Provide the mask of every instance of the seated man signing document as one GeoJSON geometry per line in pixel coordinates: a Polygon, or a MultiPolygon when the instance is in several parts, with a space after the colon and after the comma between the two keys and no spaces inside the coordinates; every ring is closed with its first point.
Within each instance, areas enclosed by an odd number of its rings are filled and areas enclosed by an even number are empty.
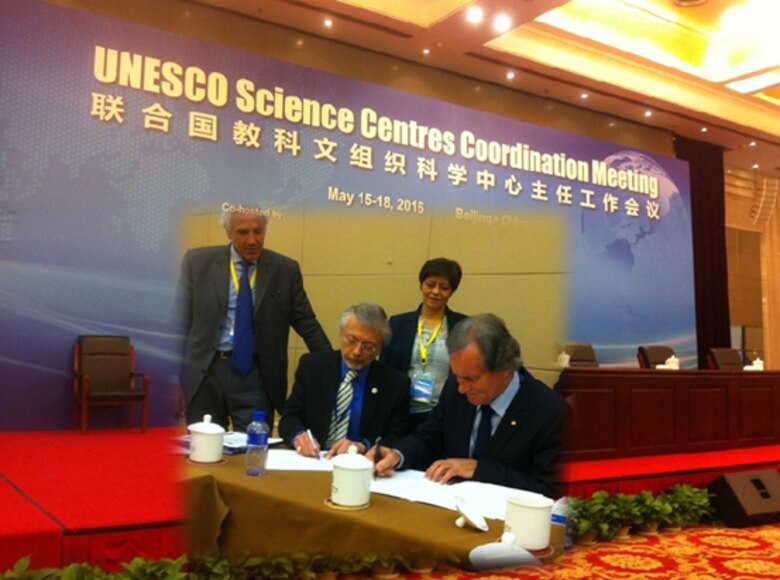
{"type": "Polygon", "coordinates": [[[396,442],[408,432],[409,414],[410,380],[404,373],[376,360],[381,348],[390,341],[390,328],[385,311],[379,305],[360,303],[345,310],[339,319],[341,351],[311,353],[303,356],[296,371],[295,382],[279,426],[280,434],[289,445],[305,456],[316,456],[321,448],[328,450],[327,457],[346,452],[351,444],[355,444],[363,454],[379,436],[391,444],[396,442]]]}
{"type": "MultiPolygon", "coordinates": [[[[426,470],[426,477],[434,481],[446,483],[459,478],[496,484],[536,492],[554,498],[559,495],[555,485],[562,448],[562,432],[564,420],[564,402],[560,396],[530,374],[522,365],[520,347],[501,319],[491,314],[483,314],[460,321],[448,335],[447,344],[452,375],[445,385],[439,402],[425,422],[392,448],[380,447],[381,458],[375,467],[380,476],[391,476],[396,469],[408,468],[426,470]]],[[[374,459],[377,449],[371,449],[367,457],[374,459]]]]}

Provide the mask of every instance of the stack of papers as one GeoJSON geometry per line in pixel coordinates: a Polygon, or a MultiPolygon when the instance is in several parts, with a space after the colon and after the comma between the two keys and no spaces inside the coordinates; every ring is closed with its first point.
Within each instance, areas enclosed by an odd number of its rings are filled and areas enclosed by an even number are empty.
{"type": "MultiPolygon", "coordinates": [[[[462,481],[452,484],[442,484],[426,479],[423,471],[413,470],[397,471],[392,477],[372,479],[370,492],[441,507],[456,512],[456,499],[462,499],[487,519],[505,520],[507,499],[512,496],[528,494],[529,492],[492,484],[470,481],[462,481]]],[[[293,450],[270,449],[268,456],[267,470],[312,471],[333,471],[333,461],[324,458],[325,452],[320,452],[319,459],[302,456],[293,450]]]]}
{"type": "MultiPolygon", "coordinates": [[[[487,519],[505,520],[507,498],[532,493],[493,484],[471,481],[461,481],[451,484],[442,484],[426,479],[424,472],[416,470],[397,471],[391,478],[372,479],[370,492],[431,505],[456,512],[456,499],[463,499],[477,512],[487,519]]],[[[305,457],[293,450],[281,449],[269,449],[266,467],[270,471],[316,471],[333,472],[333,462],[325,457],[325,451],[321,452],[317,458],[305,457]]],[[[227,454],[244,452],[246,447],[246,433],[226,433],[224,441],[224,452],[227,454]]],[[[178,440],[188,446],[189,436],[183,436],[178,440]]],[[[270,438],[271,445],[282,441],[277,438],[270,438]]]]}
{"type": "Polygon", "coordinates": [[[486,518],[504,520],[505,516],[507,499],[512,496],[527,493],[516,489],[482,482],[464,481],[448,485],[434,482],[425,478],[424,472],[415,470],[396,472],[391,478],[380,478],[372,481],[371,492],[432,505],[455,511],[455,498],[463,499],[476,511],[486,518]]]}
{"type": "MultiPolygon", "coordinates": [[[[246,451],[247,437],[246,433],[238,432],[225,432],[223,439],[223,453],[228,455],[244,453],[246,451]]],[[[189,449],[190,435],[186,434],[174,439],[179,446],[178,452],[182,454],[189,454],[189,449]]],[[[283,438],[273,437],[269,437],[269,446],[277,445],[283,441],[283,438]]]]}
{"type": "Polygon", "coordinates": [[[324,458],[326,452],[321,451],[318,458],[302,456],[296,450],[274,449],[270,449],[268,456],[266,466],[267,470],[308,471],[325,471],[329,472],[333,471],[333,464],[331,460],[324,458]]]}
{"type": "MultiPolygon", "coordinates": [[[[426,479],[423,471],[413,470],[397,471],[392,477],[372,479],[370,492],[436,506],[456,512],[456,499],[463,499],[476,511],[486,518],[504,521],[505,517],[507,498],[532,493],[530,492],[493,484],[471,481],[462,481],[451,484],[442,484],[426,479]]],[[[320,452],[319,459],[302,456],[293,450],[271,449],[268,455],[267,470],[312,471],[333,471],[333,461],[324,458],[325,452],[320,452]]]]}
{"type": "Polygon", "coordinates": [[[231,454],[244,453],[246,450],[247,437],[246,433],[236,432],[226,432],[223,438],[223,452],[226,454],[231,454]]]}

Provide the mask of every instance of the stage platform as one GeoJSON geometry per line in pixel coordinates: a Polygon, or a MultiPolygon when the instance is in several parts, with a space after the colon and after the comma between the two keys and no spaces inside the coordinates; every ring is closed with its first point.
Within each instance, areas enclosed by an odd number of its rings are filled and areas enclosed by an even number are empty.
{"type": "Polygon", "coordinates": [[[120,570],[120,564],[138,556],[153,559],[166,557],[175,558],[186,552],[184,526],[184,503],[176,470],[181,466],[181,458],[175,454],[172,438],[182,431],[178,428],[153,428],[142,434],[137,430],[92,430],[84,434],[68,431],[24,432],[0,432],[0,545],[0,572],[10,568],[20,557],[31,556],[31,568],[67,565],[73,562],[87,562],[109,571],[120,570]]]}

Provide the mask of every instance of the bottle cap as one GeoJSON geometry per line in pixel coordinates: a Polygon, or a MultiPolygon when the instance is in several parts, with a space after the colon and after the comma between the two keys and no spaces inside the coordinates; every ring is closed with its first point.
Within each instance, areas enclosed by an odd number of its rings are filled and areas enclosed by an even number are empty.
{"type": "Polygon", "coordinates": [[[252,415],[252,421],[263,422],[266,420],[266,415],[265,411],[261,410],[255,410],[252,415]]]}

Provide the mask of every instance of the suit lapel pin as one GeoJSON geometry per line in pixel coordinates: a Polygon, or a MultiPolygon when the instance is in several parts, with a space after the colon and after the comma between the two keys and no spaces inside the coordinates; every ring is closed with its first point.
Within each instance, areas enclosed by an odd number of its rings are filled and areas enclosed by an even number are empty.
{"type": "Polygon", "coordinates": [[[378,393],[378,388],[376,387],[372,387],[371,389],[371,393],[375,395],[378,393]]]}
{"type": "Polygon", "coordinates": [[[510,424],[510,425],[514,427],[517,426],[518,422],[516,420],[512,420],[510,424]]]}

